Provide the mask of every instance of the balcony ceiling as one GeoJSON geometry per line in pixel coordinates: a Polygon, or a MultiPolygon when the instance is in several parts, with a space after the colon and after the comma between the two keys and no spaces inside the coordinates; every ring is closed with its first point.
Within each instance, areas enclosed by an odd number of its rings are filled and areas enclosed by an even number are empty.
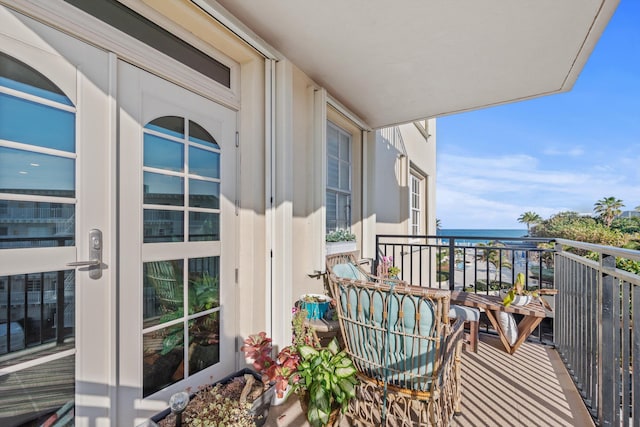
{"type": "Polygon", "coordinates": [[[486,107],[570,90],[616,7],[619,0],[448,0],[407,0],[399,1],[377,0],[217,0],[223,7],[327,90],[334,97],[374,128],[486,107]]]}

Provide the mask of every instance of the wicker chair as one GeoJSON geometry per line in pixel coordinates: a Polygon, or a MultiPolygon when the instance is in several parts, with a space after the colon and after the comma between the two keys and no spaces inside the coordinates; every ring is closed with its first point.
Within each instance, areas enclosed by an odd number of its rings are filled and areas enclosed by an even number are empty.
{"type": "Polygon", "coordinates": [[[352,253],[344,253],[327,256],[327,277],[332,294],[336,300],[340,327],[345,346],[357,369],[361,381],[357,388],[356,398],[350,404],[347,415],[354,425],[391,426],[446,426],[459,410],[461,390],[460,386],[463,319],[451,324],[449,320],[449,307],[450,295],[448,291],[416,287],[400,281],[372,276],[359,267],[352,253]]]}

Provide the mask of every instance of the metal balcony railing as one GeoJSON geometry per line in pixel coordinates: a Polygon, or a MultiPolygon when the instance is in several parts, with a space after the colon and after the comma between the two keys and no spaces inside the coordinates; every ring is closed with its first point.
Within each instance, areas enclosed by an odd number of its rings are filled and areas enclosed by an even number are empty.
{"type": "Polygon", "coordinates": [[[640,276],[617,268],[615,261],[640,262],[640,251],[636,251],[559,239],[500,238],[490,237],[419,236],[378,235],[376,239],[377,253],[374,270],[384,256],[392,258],[391,263],[400,268],[399,278],[415,285],[493,294],[512,285],[518,272],[525,274],[527,288],[555,288],[559,293],[554,297],[553,341],[597,425],[606,426],[621,426],[640,425],[640,320],[640,298],[640,276]]]}

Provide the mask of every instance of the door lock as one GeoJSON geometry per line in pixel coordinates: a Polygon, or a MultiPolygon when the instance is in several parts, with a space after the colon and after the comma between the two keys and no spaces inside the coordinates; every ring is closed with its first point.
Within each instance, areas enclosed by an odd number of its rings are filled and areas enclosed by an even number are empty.
{"type": "Polygon", "coordinates": [[[87,267],[90,279],[98,279],[102,277],[102,232],[98,229],[91,229],[89,233],[89,261],[80,261],[68,263],[67,266],[76,267],[87,267]]]}

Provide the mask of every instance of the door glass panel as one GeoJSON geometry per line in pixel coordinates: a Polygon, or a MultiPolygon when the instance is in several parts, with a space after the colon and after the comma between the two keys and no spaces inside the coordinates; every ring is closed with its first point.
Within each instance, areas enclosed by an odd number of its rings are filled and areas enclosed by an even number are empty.
{"type": "Polygon", "coordinates": [[[144,204],[150,204],[161,205],[184,206],[184,179],[180,177],[160,174],[148,172],[144,172],[144,204]]]}
{"type": "Polygon", "coordinates": [[[219,312],[215,312],[210,314],[198,317],[189,321],[189,341],[191,344],[189,362],[189,376],[217,363],[220,361],[220,356],[219,337],[220,329],[219,312]]]}
{"type": "Polygon", "coordinates": [[[184,328],[182,323],[143,334],[143,397],[148,396],[172,384],[184,379],[184,328]]]}
{"type": "Polygon", "coordinates": [[[175,116],[165,116],[163,117],[157,118],[148,123],[145,127],[147,129],[153,130],[164,133],[168,135],[183,139],[185,134],[184,129],[184,118],[175,116]]]}
{"type": "Polygon", "coordinates": [[[219,213],[197,212],[189,212],[189,241],[216,241],[220,239],[219,222],[219,213]]]}
{"type": "Polygon", "coordinates": [[[16,248],[71,246],[75,244],[74,234],[75,228],[75,205],[55,203],[0,200],[0,249],[16,248]]]}
{"type": "Polygon", "coordinates": [[[207,257],[203,258],[197,258],[189,259],[189,289],[188,293],[189,301],[189,315],[194,314],[219,307],[220,290],[219,283],[219,257],[207,257]]]}
{"type": "Polygon", "coordinates": [[[215,152],[205,150],[194,147],[189,147],[189,172],[196,175],[213,178],[220,178],[220,154],[215,152]]]}
{"type": "Polygon", "coordinates": [[[219,209],[220,184],[216,182],[206,181],[193,179],[189,179],[189,206],[192,207],[206,208],[219,209]]]}
{"type": "Polygon", "coordinates": [[[192,121],[189,121],[189,140],[196,143],[219,149],[219,146],[213,137],[202,127],[198,124],[192,121]]]}
{"type": "Polygon", "coordinates": [[[173,171],[183,171],[184,163],[184,145],[178,142],[176,142],[150,134],[144,134],[144,166],[158,168],[173,171]]]}
{"type": "Polygon", "coordinates": [[[170,261],[157,261],[144,263],[143,270],[143,299],[144,303],[143,312],[144,327],[146,328],[182,317],[184,312],[183,309],[183,260],[172,260],[170,261]]]}
{"type": "Polygon", "coordinates": [[[66,158],[5,147],[0,147],[0,192],[9,193],[26,194],[75,198],[75,159],[66,158]]]}
{"type": "Polygon", "coordinates": [[[176,211],[149,209],[144,209],[144,217],[143,221],[144,231],[144,243],[171,242],[180,241],[184,241],[184,212],[180,211],[176,211]]]}
{"type": "Polygon", "coordinates": [[[0,93],[0,139],[12,141],[70,152],[75,152],[75,113],[51,106],[42,104],[3,93],[0,93]]]}

